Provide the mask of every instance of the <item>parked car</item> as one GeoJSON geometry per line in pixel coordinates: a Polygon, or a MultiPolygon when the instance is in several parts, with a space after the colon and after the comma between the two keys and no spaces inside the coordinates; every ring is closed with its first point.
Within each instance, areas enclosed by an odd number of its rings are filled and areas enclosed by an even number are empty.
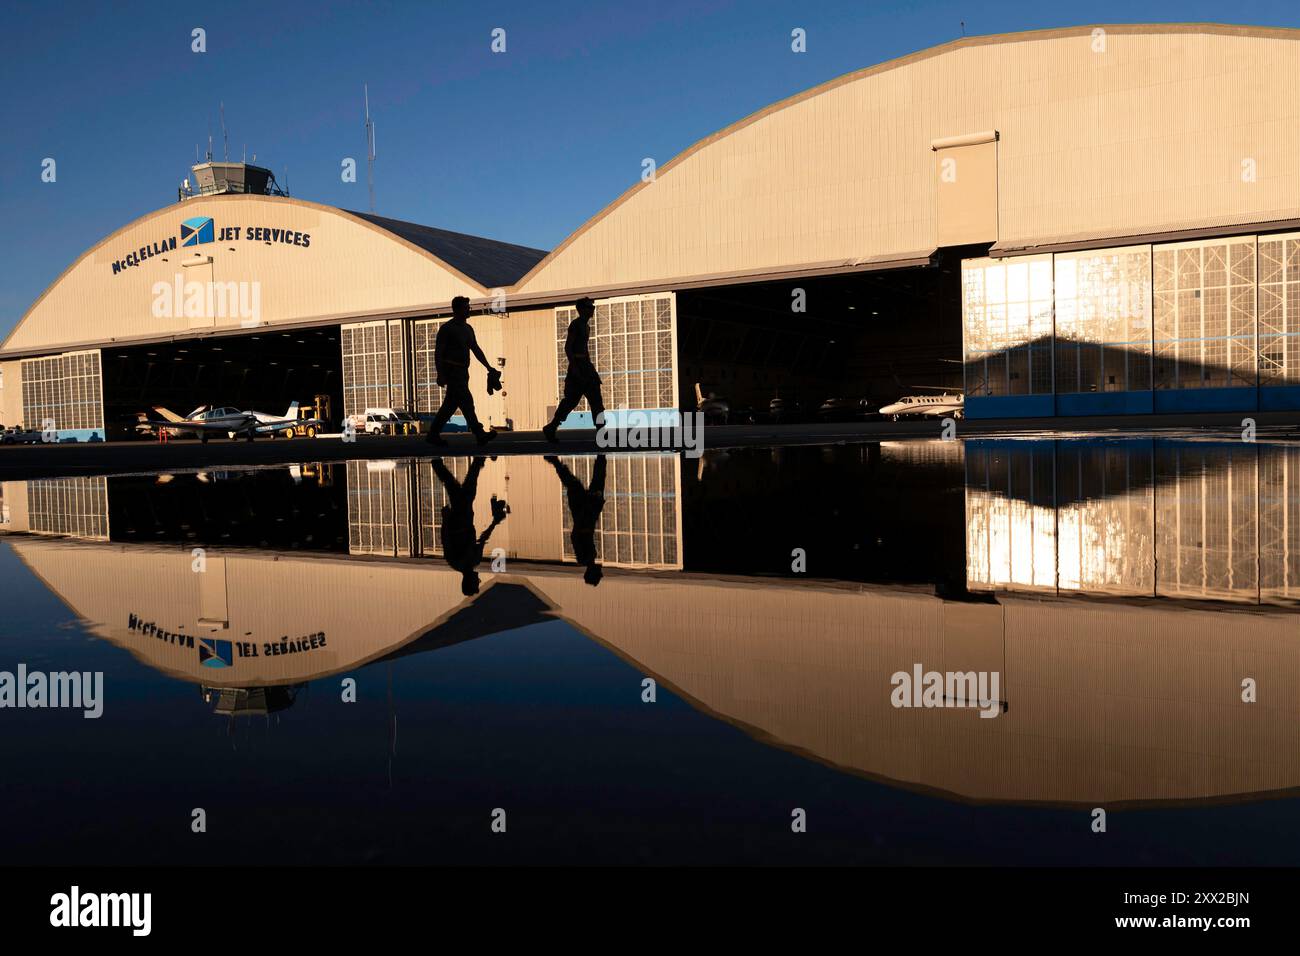
{"type": "Polygon", "coordinates": [[[0,430],[0,444],[39,444],[44,440],[41,430],[25,429],[21,426],[0,430]]]}

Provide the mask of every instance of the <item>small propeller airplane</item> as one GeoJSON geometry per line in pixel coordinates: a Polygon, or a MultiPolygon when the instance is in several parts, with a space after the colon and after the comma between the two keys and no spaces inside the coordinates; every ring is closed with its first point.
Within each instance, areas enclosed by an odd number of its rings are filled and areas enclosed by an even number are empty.
{"type": "Polygon", "coordinates": [[[184,418],[164,407],[156,406],[152,409],[162,420],[149,420],[148,424],[156,428],[165,429],[174,434],[189,432],[197,435],[205,443],[214,434],[226,434],[232,437],[244,437],[251,442],[259,434],[291,433],[297,426],[303,426],[309,436],[314,436],[316,430],[325,423],[317,419],[302,419],[298,417],[299,402],[293,401],[282,416],[255,411],[245,411],[230,407],[218,407],[200,406],[184,418]]]}

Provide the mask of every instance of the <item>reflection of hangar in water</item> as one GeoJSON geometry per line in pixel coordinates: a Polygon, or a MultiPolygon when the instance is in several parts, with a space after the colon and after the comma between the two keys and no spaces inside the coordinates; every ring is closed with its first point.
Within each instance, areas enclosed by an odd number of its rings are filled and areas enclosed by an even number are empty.
{"type": "Polygon", "coordinates": [[[568,569],[533,567],[522,573],[491,575],[481,595],[464,599],[455,573],[436,564],[276,554],[228,554],[199,576],[185,551],[31,538],[7,538],[27,566],[100,636],[120,645],[156,669],[216,690],[290,686],[351,671],[369,662],[440,648],[559,616],[705,710],[768,741],[852,771],[973,800],[1074,803],[1220,799],[1300,787],[1300,698],[1290,686],[1272,686],[1256,705],[1239,702],[1242,677],[1300,667],[1294,619],[1289,615],[1213,611],[1173,605],[1120,609],[1076,601],[1008,596],[996,605],[949,602],[915,591],[684,576],[667,583],[633,574],[614,575],[594,590],[568,569]],[[963,710],[894,710],[889,703],[890,675],[917,662],[943,670],[999,670],[1008,709],[993,721],[963,710]],[[215,667],[202,651],[205,644],[226,657],[215,667]]]}
{"type": "Polygon", "coordinates": [[[967,490],[967,573],[970,588],[1229,600],[1250,603],[1289,603],[1300,599],[1300,449],[1281,445],[1188,443],[1143,440],[1116,442],[966,442],[967,490]]]}
{"type": "Polygon", "coordinates": [[[494,529],[488,543],[508,560],[573,561],[575,520],[563,479],[571,479],[600,494],[600,507],[590,530],[596,560],[611,567],[670,570],[682,568],[681,459],[673,454],[609,455],[597,471],[591,458],[567,456],[552,463],[537,457],[514,456],[492,461],[375,460],[124,479],[101,477],[0,482],[0,532],[25,532],[129,543],[175,540],[230,547],[279,548],[394,557],[443,557],[442,532],[449,501],[447,488],[434,469],[444,466],[449,480],[462,481],[478,469],[472,519],[479,531],[493,522],[493,501],[514,503],[507,520],[494,529]]]}
{"type": "Polygon", "coordinates": [[[857,71],[762,109],[690,147],[631,188],[549,252],[279,196],[207,193],[141,217],[93,246],[50,286],[0,348],[0,420],[38,426],[48,418],[67,438],[91,435],[149,404],[212,402],[278,409],[328,393],[337,415],[380,405],[427,413],[440,397],[429,366],[432,335],[458,294],[486,311],[476,322],[487,355],[505,360],[506,394],[475,396],[488,423],[536,429],[557,401],[561,331],[575,296],[598,298],[593,347],[611,408],[694,408],[696,386],[729,398],[732,409],[765,408],[772,397],[813,406],[828,397],[894,399],[910,386],[965,387],[970,416],[1300,408],[1300,103],[1284,94],[1300,71],[1300,34],[1293,30],[1196,24],[1081,27],[962,39],[857,71]],[[233,307],[180,315],[153,303],[177,279],[216,285],[233,307]]]}
{"type": "MultiPolygon", "coordinates": [[[[1290,673],[1300,666],[1297,618],[1289,608],[1269,606],[1296,598],[1294,515],[1300,507],[1299,452],[1282,446],[1180,446],[1135,442],[1078,447],[1031,442],[966,446],[966,506],[955,531],[966,536],[971,589],[997,589],[991,600],[947,600],[924,588],[675,572],[649,561],[612,572],[593,589],[567,559],[564,492],[553,476],[496,462],[483,472],[480,496],[508,492],[514,533],[501,539],[513,561],[497,572],[484,560],[481,593],[464,596],[459,572],[437,559],[438,536],[421,530],[420,475],[391,469],[368,473],[363,494],[394,502],[398,487],[413,488],[410,503],[376,517],[377,504],[347,508],[345,547],[339,554],[209,547],[205,572],[196,574],[189,546],[103,540],[92,523],[87,538],[28,533],[3,539],[33,573],[98,635],[166,674],[206,686],[223,714],[283,707],[286,688],[560,618],[707,711],[768,742],[854,772],[972,800],[1086,805],[1241,798],[1300,788],[1300,691],[1275,677],[1252,705],[1240,702],[1241,680],[1290,673]],[[893,709],[890,675],[918,664],[941,671],[998,671],[1007,710],[993,720],[961,709],[893,709]],[[1079,456],[1101,456],[1105,468],[1079,471],[1079,456]],[[1069,596],[1104,591],[1104,601],[1069,596]],[[1073,475],[1101,474],[1084,486],[1073,475]]],[[[962,446],[917,445],[917,460],[943,462],[962,446]]],[[[8,483],[4,493],[11,520],[33,493],[8,483]]],[[[613,470],[606,491],[614,497],[631,489],[613,470]]],[[[589,475],[590,460],[571,460],[575,475],[589,475]]],[[[87,490],[87,479],[66,479],[65,488],[87,490]]],[[[335,488],[352,479],[341,467],[335,488]]]]}

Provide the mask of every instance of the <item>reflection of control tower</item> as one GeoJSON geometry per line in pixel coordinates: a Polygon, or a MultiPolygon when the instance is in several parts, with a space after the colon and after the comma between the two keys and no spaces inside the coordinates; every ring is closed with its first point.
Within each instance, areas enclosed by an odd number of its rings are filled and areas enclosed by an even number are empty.
{"type": "Polygon", "coordinates": [[[234,718],[246,716],[264,716],[288,709],[293,705],[298,692],[305,684],[241,688],[223,688],[201,685],[200,689],[205,703],[213,705],[213,713],[234,718]]]}

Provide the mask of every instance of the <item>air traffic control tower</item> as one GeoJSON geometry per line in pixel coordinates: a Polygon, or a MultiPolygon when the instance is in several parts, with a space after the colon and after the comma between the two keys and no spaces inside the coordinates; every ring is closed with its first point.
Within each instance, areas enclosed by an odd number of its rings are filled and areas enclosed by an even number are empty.
{"type": "Polygon", "coordinates": [[[209,160],[192,166],[190,176],[184,180],[178,191],[178,201],[184,201],[191,198],[228,194],[247,194],[277,196],[288,196],[288,192],[279,186],[271,170],[244,162],[220,162],[209,160]]]}

